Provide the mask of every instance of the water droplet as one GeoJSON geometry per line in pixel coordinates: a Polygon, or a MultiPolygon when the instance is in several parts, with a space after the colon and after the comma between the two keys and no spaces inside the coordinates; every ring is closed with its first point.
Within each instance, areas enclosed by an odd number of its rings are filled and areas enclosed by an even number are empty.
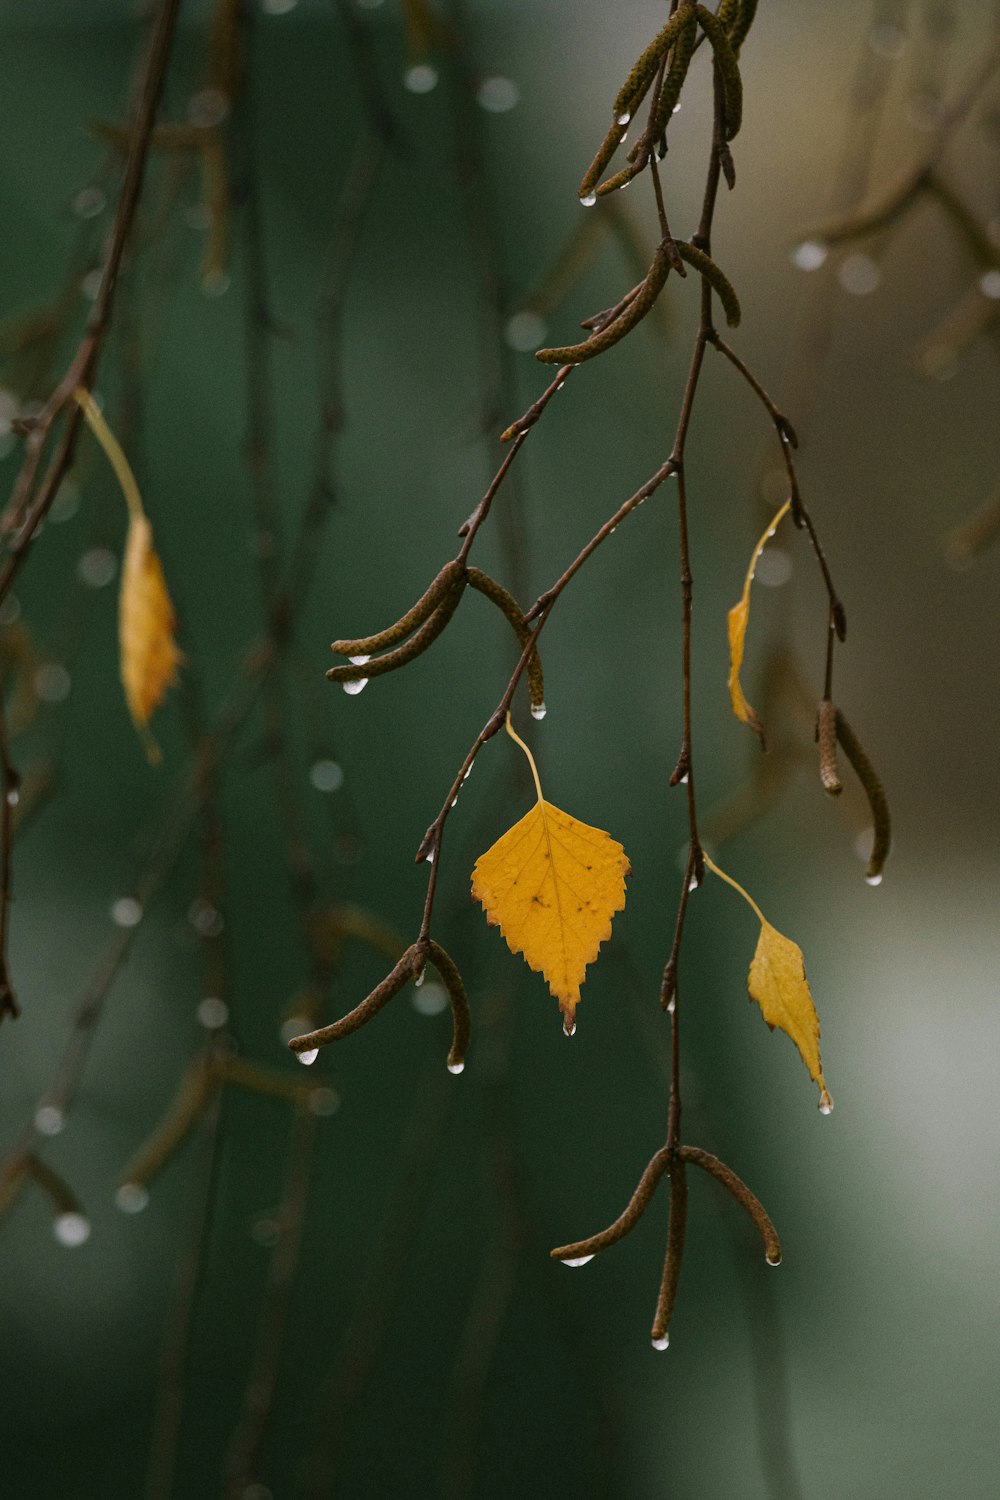
{"type": "Polygon", "coordinates": [[[865,875],[865,881],[869,886],[876,887],[882,883],[883,877],[882,873],[879,873],[871,875],[865,875]]]}
{"type": "Polygon", "coordinates": [[[979,282],[979,289],[984,296],[992,300],[1000,299],[1000,270],[992,269],[981,275],[979,282]]]}
{"type": "Polygon", "coordinates": [[[456,1076],[462,1074],[465,1068],[465,1062],[463,1061],[449,1062],[447,1066],[449,1073],[456,1076]]]}
{"type": "Polygon", "coordinates": [[[774,1255],[768,1254],[765,1255],[766,1264],[773,1267],[780,1266],[782,1258],[780,1252],[774,1255]]]}
{"type": "Polygon", "coordinates": [[[576,1034],[577,1024],[575,1020],[564,1016],[563,1023],[563,1031],[565,1036],[572,1037],[576,1034]]]}
{"type": "Polygon", "coordinates": [[[877,262],[870,256],[860,253],[855,253],[847,256],[840,264],[837,274],[842,288],[851,295],[860,296],[868,295],[875,291],[881,280],[881,271],[877,262]]]}
{"type": "Polygon", "coordinates": [[[676,1009],[676,995],[673,995],[667,1005],[667,1013],[673,1015],[676,1009]]]}
{"type": "Polygon", "coordinates": [[[213,904],[199,898],[192,903],[188,911],[188,921],[200,936],[209,937],[218,937],[224,929],[225,924],[223,916],[213,904]]]}
{"type": "Polygon", "coordinates": [[[430,849],[424,856],[424,861],[431,865],[434,861],[434,850],[430,849]]]}
{"type": "Polygon", "coordinates": [[[592,191],[584,195],[581,195],[580,200],[581,205],[587,207],[593,206],[597,200],[597,195],[595,191],[592,191]]]}
{"type": "Polygon", "coordinates": [[[203,295],[214,298],[219,298],[227,292],[231,284],[231,279],[228,273],[221,269],[213,269],[201,278],[200,287],[203,295]]]}
{"type": "Polygon", "coordinates": [[[576,1258],[568,1258],[563,1260],[562,1264],[572,1268],[582,1267],[594,1259],[593,1253],[576,1258]]]}
{"type": "Polygon", "coordinates": [[[832,1099],[827,1091],[823,1089],[818,1106],[821,1114],[829,1116],[832,1112],[834,1107],[832,1099]]]}
{"type": "Polygon", "coordinates": [[[339,1109],[340,1099],[334,1090],[328,1087],[319,1087],[311,1091],[308,1098],[308,1107],[311,1114],[319,1118],[331,1117],[339,1109]]]}
{"type": "Polygon", "coordinates": [[[311,1066],[315,1061],[318,1055],[318,1049],[311,1049],[298,1053],[298,1061],[305,1066],[311,1066]]]}
{"type": "Polygon", "coordinates": [[[125,928],[135,927],[140,923],[143,917],[143,908],[141,904],[136,898],[129,896],[118,898],[113,904],[110,909],[111,918],[116,925],[125,928]]]}
{"type": "Polygon", "coordinates": [[[531,715],[534,719],[539,721],[545,718],[547,711],[546,704],[543,702],[538,704],[531,704],[530,711],[531,715]]]}
{"type": "Polygon", "coordinates": [[[94,268],[83,276],[80,283],[80,289],[83,296],[90,301],[96,300],[103,280],[103,271],[99,268],[94,268]]]}
{"type": "Polygon", "coordinates": [[[415,987],[419,988],[423,985],[426,975],[426,970],[422,967],[419,972],[414,977],[413,982],[415,987]]]}
{"type": "Polygon", "coordinates": [[[450,808],[452,809],[457,806],[457,802],[458,798],[457,797],[453,798],[450,804],[450,808]]]}
{"type": "Polygon", "coordinates": [[[355,696],[361,693],[369,680],[368,678],[361,678],[353,681],[346,681],[341,684],[345,693],[351,696],[355,696]]]}
{"type": "Polygon", "coordinates": [[[47,663],[38,669],[34,677],[34,687],[39,698],[48,703],[54,704],[64,701],[70,692],[71,684],[70,676],[65,667],[57,663],[47,663]]]}
{"type": "Polygon", "coordinates": [[[484,79],[479,85],[476,95],[477,102],[481,108],[490,113],[505,113],[515,108],[519,101],[520,95],[517,84],[511,79],[501,76],[494,76],[484,79]]]}
{"type": "Polygon", "coordinates": [[[547,331],[546,322],[538,313],[530,309],[523,309],[511,315],[505,326],[504,337],[508,346],[518,352],[532,352],[542,344],[547,331]]]}
{"type": "Polygon", "coordinates": [[[473,768],[474,762],[468,767],[463,776],[463,782],[467,780],[470,776],[473,768]]]}
{"type": "Polygon", "coordinates": [[[758,582],[767,587],[779,587],[786,583],[792,575],[793,565],[790,556],[780,548],[768,548],[762,553],[755,571],[755,576],[758,582]]]}
{"type": "Polygon", "coordinates": [[[105,208],[107,201],[106,196],[102,189],[94,185],[89,185],[80,190],[74,197],[72,201],[72,209],[74,214],[81,219],[90,219],[99,215],[105,208]]]}
{"type": "Polygon", "coordinates": [[[73,1211],[59,1214],[53,1222],[53,1233],[58,1242],[69,1249],[80,1246],[89,1238],[91,1231],[90,1221],[81,1213],[73,1211]]]}
{"type": "Polygon", "coordinates": [[[261,0],[261,8],[265,14],[276,15],[281,15],[286,14],[296,7],[297,0],[261,0]]]}
{"type": "Polygon", "coordinates": [[[65,1126],[65,1117],[62,1109],[54,1105],[42,1105],[36,1111],[34,1117],[34,1125],[37,1132],[42,1135],[49,1137],[55,1136],[61,1133],[65,1126]]]}
{"type": "Polygon", "coordinates": [[[620,126],[627,126],[631,120],[631,113],[627,111],[617,116],[616,123],[620,126]]]}
{"type": "Polygon", "coordinates": [[[335,792],[340,790],[344,783],[344,773],[334,760],[316,760],[310,768],[309,773],[309,779],[318,792],[335,792]]]}
{"type": "Polygon", "coordinates": [[[425,94],[431,92],[436,86],[438,82],[438,72],[431,64],[414,64],[404,72],[403,79],[404,87],[409,91],[416,94],[425,94]]]}
{"type": "Polygon", "coordinates": [[[275,1217],[268,1215],[262,1215],[253,1221],[251,1228],[251,1236],[256,1243],[264,1248],[273,1248],[280,1242],[282,1231],[281,1224],[275,1217]]]}
{"type": "Polygon", "coordinates": [[[118,566],[115,554],[105,547],[96,547],[88,550],[80,558],[77,565],[77,574],[80,580],[85,586],[95,589],[103,588],[114,579],[118,566]]]}
{"type": "Polygon", "coordinates": [[[18,787],[11,787],[6,794],[6,801],[8,806],[16,807],[20,800],[20,793],[18,787]]]}
{"type": "Polygon", "coordinates": [[[688,893],[692,892],[698,889],[700,883],[697,875],[695,872],[690,878],[688,884],[688,893]]]}
{"type": "Polygon", "coordinates": [[[355,665],[365,665],[371,659],[370,655],[359,655],[349,657],[350,664],[355,665]]]}
{"type": "Polygon", "coordinates": [[[689,772],[685,772],[681,777],[678,784],[684,785],[689,783],[689,772]]]}
{"type": "Polygon", "coordinates": [[[220,997],[210,996],[204,998],[199,1004],[196,1011],[197,1020],[205,1028],[211,1030],[221,1029],[227,1022],[229,1013],[227,1005],[220,997]]]}
{"type": "Polygon", "coordinates": [[[607,535],[611,535],[615,533],[617,529],[617,524],[611,527],[607,535]]]}
{"type": "Polygon", "coordinates": [[[421,989],[412,996],[413,1008],[420,1014],[426,1016],[435,1016],[447,1009],[449,1002],[447,992],[443,986],[433,981],[423,984],[421,989]]]}
{"type": "Polygon", "coordinates": [[[661,1337],[654,1337],[652,1340],[652,1347],[658,1351],[665,1351],[669,1346],[669,1334],[665,1334],[661,1337]]]}
{"type": "Polygon", "coordinates": [[[187,114],[189,122],[198,127],[209,129],[217,126],[225,120],[230,111],[231,101],[222,90],[215,88],[206,88],[191,96],[188,102],[187,114]]]}
{"type": "Polygon", "coordinates": [[[800,270],[809,272],[819,269],[826,261],[828,254],[827,246],[819,241],[808,240],[801,243],[792,251],[791,258],[793,265],[800,270]]]}
{"type": "Polygon", "coordinates": [[[115,1195],[115,1203],[120,1211],[129,1214],[137,1214],[145,1209],[149,1201],[149,1192],[143,1184],[128,1182],[120,1186],[115,1195]]]}
{"type": "Polygon", "coordinates": [[[563,379],[559,381],[555,388],[557,392],[562,390],[566,382],[564,377],[563,379]]]}

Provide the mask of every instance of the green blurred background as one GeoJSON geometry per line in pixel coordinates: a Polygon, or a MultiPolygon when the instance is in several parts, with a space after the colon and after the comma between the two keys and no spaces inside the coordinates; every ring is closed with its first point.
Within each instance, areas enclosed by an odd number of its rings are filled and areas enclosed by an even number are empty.
{"type": "MultiPolygon", "coordinates": [[[[323,462],[331,503],[270,720],[255,706],[224,757],[217,804],[224,854],[221,898],[206,909],[197,822],[115,981],[66,1127],[36,1144],[78,1197],[92,1232],[74,1249],[57,1242],[47,1197],[27,1183],[3,1220],[3,1494],[17,1497],[618,1496],[758,1500],[984,1500],[997,1494],[996,747],[996,551],[963,573],[947,568],[941,538],[996,490],[997,326],[975,257],[933,204],[805,275],[790,256],[806,230],[870,186],[873,197],[931,149],[941,113],[997,43],[996,5],[764,3],[744,53],[747,116],[714,245],[745,306],[735,344],[802,431],[802,479],[852,624],[838,663],[838,696],[887,783],[897,843],[881,889],[863,883],[863,802],[822,798],[801,720],[779,701],[780,744],[803,752],[773,804],[735,830],[717,855],[806,953],[836,1113],[825,1120],[794,1050],[744,998],[756,924],[730,891],[710,882],[693,900],[683,960],[685,1137],[727,1159],[762,1198],[781,1231],[786,1261],[774,1276],[734,1207],[697,1180],[670,1352],[648,1346],[665,1230],[666,1195],[625,1241],[578,1273],[549,1262],[547,1249],[611,1221],[664,1135],[668,1035],[657,997],[677,897],[685,811],[666,785],[681,735],[676,522],[668,490],[629,519],[562,598],[543,639],[549,715],[530,730],[548,798],[622,840],[634,866],[627,907],[586,983],[574,1042],[564,1040],[555,1004],[467,900],[471,863],[530,803],[517,750],[502,736],[486,747],[447,830],[435,928],[466,976],[476,1027],[464,1077],[445,1072],[449,1018],[412,988],[353,1039],[322,1052],[308,1080],[336,1092],[331,1116],[231,1086],[164,1167],[137,1216],[114,1206],[121,1175],[205,1043],[206,943],[223,956],[230,1045],[296,1085],[303,1079],[279,1032],[311,972],[289,861],[288,808],[299,825],[324,909],[351,902],[413,939],[426,884],[412,854],[511,671],[512,642],[476,596],[427,656],[351,698],[323,680],[331,638],[379,628],[406,609],[447,556],[497,462],[496,433],[543,389],[524,312],[587,212],[608,222],[545,323],[555,344],[634,282],[630,242],[651,250],[656,224],[640,185],[622,207],[582,210],[574,192],[623,74],[662,18],[662,6],[480,0],[451,10],[465,65],[441,46],[415,57],[399,6],[269,2],[247,17],[248,70],[226,137],[234,204],[226,277],[200,283],[205,234],[199,175],[161,152],[97,386],[137,469],[181,622],[188,684],[155,720],[165,764],[147,767],[117,683],[115,570],[125,514],[102,457],[89,438],[1,621],[31,632],[38,714],[12,747],[19,771],[51,770],[55,784],[16,842],[11,966],[25,1014],[0,1035],[4,1140],[11,1145],[48,1090],[77,1004],[188,764],[191,724],[215,715],[264,625],[257,564],[285,565],[315,473],[329,359],[339,362],[342,412],[323,462]],[[343,296],[341,343],[331,343],[322,291],[365,124],[359,56],[398,128],[364,204],[343,296]],[[274,387],[266,432],[277,518],[262,537],[247,463],[248,370],[274,387]],[[248,342],[250,194],[259,221],[269,325],[248,342]],[[925,342],[961,302],[984,331],[962,347],[925,342]],[[173,1385],[162,1376],[165,1344],[181,1350],[186,1304],[190,1338],[173,1385]],[[275,1356],[273,1391],[247,1387],[262,1348],[275,1356]],[[253,1460],[234,1459],[257,1401],[253,1460]],[[305,1208],[284,1220],[289,1167],[305,1208]]],[[[45,397],[73,347],[115,198],[115,159],[87,122],[122,119],[143,24],[130,3],[4,0],[1,10],[3,379],[7,408],[45,397]],[[18,328],[65,290],[62,333],[38,365],[15,347],[18,328]]],[[[532,436],[475,555],[530,601],[668,453],[696,316],[693,282],[668,286],[666,315],[575,376],[532,436]]],[[[753,398],[717,360],[706,371],[691,444],[698,796],[720,823],[760,756],[728,708],[725,618],[774,495],[776,456],[753,398]]],[[[801,535],[788,533],[754,594],[746,683],[759,703],[766,663],[792,653],[814,698],[821,683],[824,597],[801,535]]],[[[980,222],[998,230],[998,96],[994,83],[951,143],[946,168],[980,222]]],[[[694,228],[709,125],[703,64],[689,81],[664,176],[675,233],[694,228]]],[[[203,90],[210,6],[185,5],[162,114],[183,121],[203,90]]],[[[386,958],[353,943],[334,979],[327,1015],[344,1013],[383,975],[386,958]]],[[[19,461],[13,434],[0,467],[8,489],[19,461]]]]}

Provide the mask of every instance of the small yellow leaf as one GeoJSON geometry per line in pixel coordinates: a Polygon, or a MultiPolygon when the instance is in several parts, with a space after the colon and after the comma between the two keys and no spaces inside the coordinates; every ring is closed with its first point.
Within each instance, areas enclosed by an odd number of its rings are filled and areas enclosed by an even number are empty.
{"type": "Polygon", "coordinates": [[[782,1029],[796,1045],[811,1077],[821,1089],[821,1108],[829,1109],[831,1103],[823,1075],[819,1046],[820,1024],[806,976],[802,951],[797,944],[780,933],[766,921],[762,921],[760,936],[748,976],[748,987],[751,998],[757,1002],[769,1027],[782,1029]]]}
{"type": "Polygon", "coordinates": [[[833,1106],[824,1079],[819,1049],[820,1024],[806,976],[801,948],[771,925],[745,889],[703,852],[704,861],[710,870],[739,893],[750,906],[761,924],[761,930],[748,978],[748,989],[751,998],[759,1005],[765,1021],[772,1030],[777,1027],[783,1030],[796,1045],[811,1077],[820,1086],[820,1111],[829,1114],[833,1106]]]}
{"type": "Polygon", "coordinates": [[[472,896],[483,904],[490,924],[499,926],[512,953],[522,953],[530,968],[542,972],[564,1016],[564,1027],[571,1034],[575,1026],[575,1011],[587,965],[596,958],[601,944],[611,936],[611,917],[625,906],[625,879],[631,870],[623,847],[603,831],[584,824],[542,799],[477,861],[472,876],[472,896]]]}
{"type": "MultiPolygon", "coordinates": [[[[130,520],[121,583],[119,606],[120,667],[127,704],[136,726],[142,731],[176,678],[177,667],[183,659],[174,639],[175,617],[159,558],[154,550],[151,525],[145,516],[133,514],[130,520]]],[[[148,740],[151,755],[156,747],[148,740]]]]}
{"type": "Polygon", "coordinates": [[[746,633],[749,616],[751,586],[758,561],[766,544],[792,504],[789,499],[779,510],[758,542],[751,557],[740,601],[728,611],[728,633],[730,657],[729,690],[734,714],[763,739],[763,728],[754,711],[743,693],[739,675],[743,660],[746,633]]]}

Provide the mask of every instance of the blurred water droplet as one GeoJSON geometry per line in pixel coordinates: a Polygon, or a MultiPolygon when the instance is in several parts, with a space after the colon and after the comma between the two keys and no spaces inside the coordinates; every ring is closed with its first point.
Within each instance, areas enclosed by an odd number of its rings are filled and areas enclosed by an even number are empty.
{"type": "Polygon", "coordinates": [[[412,996],[413,1008],[420,1014],[426,1016],[435,1016],[447,1009],[449,1003],[447,991],[443,986],[433,981],[423,984],[421,989],[412,996]]]}
{"type": "Polygon", "coordinates": [[[569,1267],[576,1268],[584,1266],[594,1259],[594,1254],[589,1254],[581,1257],[564,1259],[561,1263],[569,1267]]]}
{"type": "Polygon", "coordinates": [[[669,1346],[669,1334],[665,1334],[661,1337],[652,1339],[652,1347],[658,1351],[665,1351],[669,1346]]]}
{"type": "Polygon", "coordinates": [[[905,48],[906,38],[904,31],[897,25],[890,21],[881,21],[871,27],[868,34],[868,44],[871,50],[879,56],[891,60],[899,57],[905,48]]]}
{"type": "Polygon", "coordinates": [[[339,1109],[340,1099],[334,1090],[328,1087],[320,1087],[311,1091],[308,1100],[308,1106],[310,1113],[319,1118],[331,1117],[339,1109]]]}
{"type": "Polygon", "coordinates": [[[676,1009],[676,995],[673,995],[667,1005],[667,1013],[672,1015],[676,1009]]]}
{"type": "Polygon", "coordinates": [[[826,261],[828,254],[827,246],[821,242],[813,240],[808,240],[797,245],[791,254],[791,259],[795,267],[803,271],[809,272],[819,269],[826,261]]]}
{"type": "Polygon", "coordinates": [[[434,850],[432,849],[425,854],[424,859],[426,863],[432,864],[434,861],[434,850]]]}
{"type": "Polygon", "coordinates": [[[231,279],[228,273],[221,269],[212,269],[201,278],[200,287],[203,295],[213,298],[220,298],[228,291],[231,284],[231,279]]]}
{"type": "Polygon", "coordinates": [[[149,1201],[149,1192],[143,1184],[127,1182],[121,1185],[115,1195],[115,1203],[120,1211],[129,1214],[137,1214],[145,1209],[149,1201]]]}
{"type": "Polygon", "coordinates": [[[469,767],[468,767],[463,776],[463,782],[467,780],[470,776],[472,772],[474,761],[469,767]]]}
{"type": "Polygon", "coordinates": [[[196,1011],[197,1020],[205,1028],[211,1030],[221,1029],[226,1024],[229,1014],[228,1007],[221,998],[213,996],[207,996],[199,1004],[196,1011]]]}
{"type": "Polygon", "coordinates": [[[512,314],[505,326],[504,335],[507,346],[519,352],[532,352],[541,345],[546,335],[547,327],[545,320],[536,312],[530,309],[523,309],[512,314]]]}
{"type": "Polygon", "coordinates": [[[1000,270],[992,269],[984,272],[979,281],[979,289],[984,296],[992,300],[1000,299],[1000,270]]]}
{"type": "Polygon", "coordinates": [[[333,759],[320,759],[315,762],[311,768],[309,773],[311,785],[317,790],[326,793],[336,792],[344,782],[344,774],[342,769],[333,759]]]}
{"type": "Polygon", "coordinates": [[[46,663],[37,670],[34,677],[34,687],[39,698],[48,703],[55,704],[64,701],[69,694],[71,686],[70,674],[65,667],[57,663],[46,663]]]}
{"type": "Polygon", "coordinates": [[[688,889],[689,893],[698,889],[700,883],[697,874],[692,874],[688,883],[688,889]]]}
{"type": "Polygon", "coordinates": [[[355,696],[361,693],[367,684],[369,680],[368,678],[362,678],[352,681],[346,681],[341,684],[345,693],[351,696],[355,696]]]}
{"type": "Polygon", "coordinates": [[[68,1248],[75,1248],[86,1242],[91,1232],[91,1225],[89,1220],[79,1212],[66,1212],[58,1215],[53,1224],[53,1234],[59,1243],[68,1248]]]}
{"type": "Polygon", "coordinates": [[[312,1049],[298,1053],[298,1061],[305,1066],[311,1066],[315,1061],[318,1055],[318,1049],[312,1049]]]}
{"type": "Polygon", "coordinates": [[[81,294],[88,300],[93,301],[97,298],[102,283],[103,273],[100,268],[94,268],[83,276],[80,283],[81,294]]]}
{"type": "Polygon", "coordinates": [[[261,0],[261,8],[266,14],[277,15],[281,15],[286,14],[296,7],[298,0],[261,0]]]}
{"type": "Polygon", "coordinates": [[[453,1063],[449,1062],[447,1066],[449,1073],[456,1076],[462,1074],[465,1068],[465,1060],[453,1063]]]}
{"type": "Polygon", "coordinates": [[[199,127],[208,129],[220,125],[229,114],[231,105],[228,97],[222,90],[215,88],[206,88],[192,95],[188,102],[187,115],[190,123],[199,127]]]}
{"type": "Polygon", "coordinates": [[[520,94],[517,84],[509,78],[502,76],[492,76],[483,80],[477,89],[476,98],[481,108],[490,113],[503,113],[514,109],[519,102],[520,94]]]}
{"type": "Polygon", "coordinates": [[[221,935],[224,929],[225,923],[222,913],[211,903],[200,898],[192,903],[188,911],[188,921],[199,935],[205,937],[215,937],[221,935]]]}
{"type": "Polygon", "coordinates": [[[110,910],[111,918],[116,925],[125,928],[130,928],[138,925],[143,917],[143,908],[141,904],[135,897],[126,896],[118,899],[113,903],[110,910]]]}
{"type": "Polygon", "coordinates": [[[20,790],[16,787],[11,787],[6,794],[6,799],[7,805],[13,807],[17,806],[20,800],[20,790]]]}
{"type": "Polygon", "coordinates": [[[792,575],[793,565],[790,556],[780,548],[766,548],[758,562],[755,574],[757,581],[767,587],[779,587],[786,583],[792,575]]]}
{"type": "Polygon", "coordinates": [[[597,195],[595,191],[591,191],[584,195],[581,195],[580,200],[581,205],[587,207],[593,206],[597,200],[597,195]]]}
{"type": "Polygon", "coordinates": [[[438,82],[438,72],[432,65],[422,63],[413,65],[406,70],[403,76],[404,87],[409,91],[416,94],[426,94],[433,90],[438,82]]]}
{"type": "Polygon", "coordinates": [[[616,123],[621,126],[627,126],[631,120],[631,113],[627,111],[617,116],[616,123]]]}
{"type": "Polygon", "coordinates": [[[685,772],[681,777],[678,784],[683,785],[688,784],[690,779],[689,772],[685,772]]]}
{"type": "Polygon", "coordinates": [[[105,547],[96,547],[88,550],[80,558],[77,565],[77,574],[81,582],[90,588],[97,589],[104,587],[114,579],[118,567],[116,555],[105,547]]]}
{"type": "Polygon", "coordinates": [[[546,717],[547,709],[544,702],[537,704],[532,704],[530,708],[531,716],[536,720],[540,721],[546,717]]]}
{"type": "Polygon", "coordinates": [[[272,1248],[278,1244],[281,1238],[281,1223],[271,1215],[262,1215],[253,1221],[251,1228],[251,1236],[255,1243],[265,1248],[272,1248]]]}
{"type": "Polygon", "coordinates": [[[78,217],[84,219],[90,219],[99,215],[105,208],[107,199],[103,190],[95,185],[89,185],[77,192],[72,201],[72,211],[78,217]]]}
{"type": "Polygon", "coordinates": [[[842,288],[851,295],[860,296],[868,295],[875,291],[881,280],[881,273],[878,263],[870,256],[860,253],[855,253],[847,256],[840,264],[837,274],[842,288]]]}
{"type": "Polygon", "coordinates": [[[34,1125],[37,1132],[42,1135],[52,1137],[61,1133],[65,1126],[65,1117],[62,1109],[54,1105],[42,1105],[36,1111],[34,1117],[34,1125]]]}
{"type": "Polygon", "coordinates": [[[301,1035],[313,1027],[316,1021],[311,1017],[296,1015],[291,1015],[281,1025],[279,1034],[283,1042],[288,1043],[297,1036],[301,1035]]]}

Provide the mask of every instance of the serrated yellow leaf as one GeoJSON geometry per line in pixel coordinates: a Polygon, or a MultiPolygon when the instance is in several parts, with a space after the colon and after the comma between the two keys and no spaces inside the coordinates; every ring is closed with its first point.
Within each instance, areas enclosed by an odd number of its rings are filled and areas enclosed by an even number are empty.
{"type": "Polygon", "coordinates": [[[789,499],[778,511],[756,545],[747,571],[741,600],[728,611],[728,634],[730,658],[729,689],[734,714],[763,739],[763,728],[743,691],[740,680],[749,615],[751,586],[758,561],[766,544],[792,504],[789,499]]]}
{"type": "Polygon", "coordinates": [[[121,583],[119,607],[120,668],[127,703],[136,727],[144,728],[174,681],[182,656],[174,638],[175,618],[161,564],[153,546],[151,525],[144,515],[130,519],[121,583]]]}
{"type": "Polygon", "coordinates": [[[612,916],[625,907],[625,880],[631,869],[623,848],[604,831],[582,823],[543,799],[533,761],[531,761],[540,801],[477,860],[472,877],[472,896],[482,903],[491,925],[498,925],[512,953],[522,953],[531,970],[542,973],[559,1004],[568,1034],[575,1030],[575,1011],[587,967],[597,956],[601,943],[610,938],[612,916]]]}
{"type": "Polygon", "coordinates": [[[706,865],[718,876],[738,892],[752,908],[762,927],[748,975],[749,995],[760,1007],[764,1020],[772,1030],[777,1027],[783,1030],[795,1044],[810,1075],[820,1088],[820,1109],[827,1114],[832,1108],[832,1101],[826,1087],[820,1056],[820,1024],[806,976],[802,951],[796,943],[783,935],[767,921],[760,909],[742,886],[704,855],[706,865]]]}

